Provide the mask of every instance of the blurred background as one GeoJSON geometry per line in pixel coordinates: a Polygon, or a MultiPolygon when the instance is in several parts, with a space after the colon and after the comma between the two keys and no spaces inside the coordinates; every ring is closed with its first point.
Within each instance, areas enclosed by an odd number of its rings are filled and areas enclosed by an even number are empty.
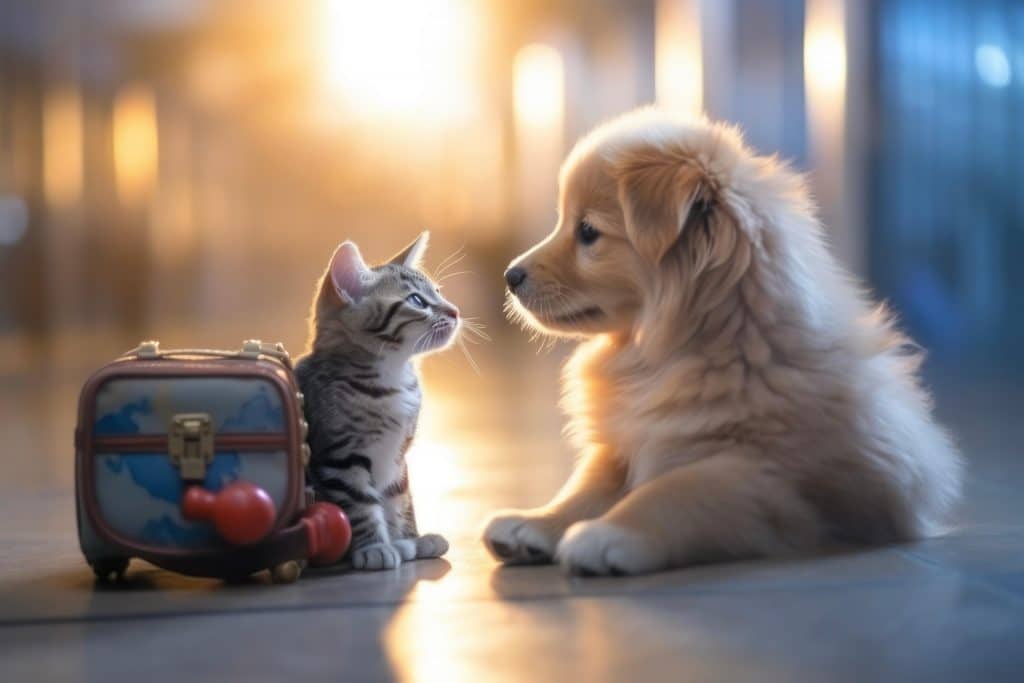
{"type": "MultiPolygon", "coordinates": [[[[781,155],[807,174],[840,259],[893,305],[912,334],[931,351],[928,373],[940,384],[950,377],[1019,378],[1018,347],[1024,340],[1024,267],[1024,196],[1020,183],[1024,162],[1024,5],[1010,0],[373,0],[244,1],[240,0],[0,0],[0,405],[7,448],[39,449],[39,440],[69,457],[75,393],[88,372],[143,338],[160,338],[165,346],[234,346],[245,336],[284,341],[293,354],[303,350],[312,286],[337,242],[355,238],[370,259],[384,259],[425,227],[434,232],[428,267],[461,248],[465,256],[445,282],[448,296],[486,324],[494,342],[473,348],[482,372],[474,374],[457,350],[426,364],[437,406],[456,396],[493,396],[492,422],[512,438],[529,429],[558,445],[557,364],[567,349],[546,353],[502,319],[502,269],[513,256],[552,228],[557,166],[575,139],[601,120],[646,102],[737,122],[755,149],[781,155]]],[[[28,477],[70,483],[68,461],[34,465],[28,477]]],[[[467,412],[458,430],[483,423],[485,416],[467,412]]]]}

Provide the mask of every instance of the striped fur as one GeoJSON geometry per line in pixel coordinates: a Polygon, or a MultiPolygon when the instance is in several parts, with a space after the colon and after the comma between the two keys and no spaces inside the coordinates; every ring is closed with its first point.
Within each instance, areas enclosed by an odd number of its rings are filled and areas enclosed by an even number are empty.
{"type": "Polygon", "coordinates": [[[338,249],[320,284],[314,301],[311,352],[296,363],[296,374],[306,398],[306,416],[310,426],[309,441],[312,453],[307,475],[319,498],[340,505],[348,514],[354,533],[349,559],[355,569],[384,569],[397,567],[402,561],[442,555],[449,547],[443,536],[418,534],[405,457],[415,433],[422,397],[412,357],[446,347],[458,332],[458,312],[415,267],[418,254],[408,248],[386,264],[373,268],[366,266],[354,245],[347,243],[338,249]]]}

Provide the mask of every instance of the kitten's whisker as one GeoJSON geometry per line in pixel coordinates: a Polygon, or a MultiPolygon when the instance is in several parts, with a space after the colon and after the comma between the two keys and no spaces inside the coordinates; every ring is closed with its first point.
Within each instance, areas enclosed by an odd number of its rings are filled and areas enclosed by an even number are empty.
{"type": "Polygon", "coordinates": [[[465,270],[445,274],[438,278],[437,282],[442,283],[446,281],[451,278],[463,275],[472,274],[473,271],[465,270]]]}
{"type": "Polygon", "coordinates": [[[463,245],[447,257],[439,264],[435,270],[433,279],[439,281],[444,276],[445,272],[459,263],[466,257],[466,252],[463,251],[465,245],[463,245]]]}
{"type": "Polygon", "coordinates": [[[454,250],[446,257],[442,261],[438,266],[438,270],[441,270],[450,264],[451,261],[455,259],[462,258],[465,256],[465,244],[462,244],[454,250]]]}
{"type": "Polygon", "coordinates": [[[472,334],[486,341],[492,341],[491,337],[484,331],[484,326],[479,323],[468,322],[464,321],[463,325],[463,329],[472,334]]]}
{"type": "Polygon", "coordinates": [[[456,258],[452,260],[440,271],[438,275],[443,279],[452,269],[460,264],[466,258],[466,254],[461,254],[456,258]]]}
{"type": "Polygon", "coordinates": [[[434,330],[431,328],[419,336],[413,346],[413,352],[418,353],[424,349],[420,349],[420,344],[429,336],[433,334],[434,330]]]}
{"type": "Polygon", "coordinates": [[[457,342],[463,354],[474,371],[478,376],[481,375],[480,369],[478,365],[461,337],[457,341],[457,342]]]}
{"type": "Polygon", "coordinates": [[[433,270],[432,274],[432,278],[436,279],[437,274],[442,271],[442,270],[451,259],[461,251],[461,246],[452,252],[438,263],[433,270]]]}

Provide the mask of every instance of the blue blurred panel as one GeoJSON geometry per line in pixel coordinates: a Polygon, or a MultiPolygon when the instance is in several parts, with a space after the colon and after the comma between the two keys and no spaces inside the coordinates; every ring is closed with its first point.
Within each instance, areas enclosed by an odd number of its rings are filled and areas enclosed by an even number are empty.
{"type": "Polygon", "coordinates": [[[803,168],[806,162],[806,128],[802,65],[804,9],[804,0],[746,0],[734,5],[735,42],[733,55],[735,75],[728,111],[716,111],[712,105],[710,112],[713,116],[733,119],[742,126],[747,142],[763,153],[778,153],[803,168]]]}
{"type": "Polygon", "coordinates": [[[1018,3],[990,0],[941,3],[928,0],[887,0],[879,3],[875,17],[878,52],[876,56],[879,144],[874,156],[871,240],[872,277],[918,339],[939,354],[997,360],[1001,354],[1011,355],[1024,339],[1019,312],[1024,310],[1024,283],[1018,261],[1023,257],[1024,203],[1021,197],[1024,145],[1021,128],[1024,94],[1024,8],[1018,3]]]}

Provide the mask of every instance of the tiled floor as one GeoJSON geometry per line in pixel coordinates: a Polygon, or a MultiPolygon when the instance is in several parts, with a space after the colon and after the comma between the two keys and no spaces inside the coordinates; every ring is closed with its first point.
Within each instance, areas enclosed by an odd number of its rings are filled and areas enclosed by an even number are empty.
{"type": "Polygon", "coordinates": [[[587,681],[1024,680],[1024,554],[1020,390],[983,382],[940,384],[939,408],[960,438],[972,466],[962,526],[950,537],[911,545],[785,561],[711,566],[632,579],[565,579],[553,567],[501,569],[485,555],[476,535],[484,515],[493,508],[541,503],[565,477],[572,457],[559,438],[560,421],[555,409],[557,355],[498,357],[483,357],[483,376],[467,373],[454,357],[429,361],[430,398],[412,464],[422,528],[448,534],[453,548],[445,560],[415,563],[387,573],[309,575],[293,586],[241,585],[186,579],[136,563],[122,587],[95,586],[80,556],[74,536],[70,439],[78,372],[48,378],[9,376],[0,387],[3,451],[0,463],[0,681],[132,680],[159,681],[410,680],[587,681]]]}

